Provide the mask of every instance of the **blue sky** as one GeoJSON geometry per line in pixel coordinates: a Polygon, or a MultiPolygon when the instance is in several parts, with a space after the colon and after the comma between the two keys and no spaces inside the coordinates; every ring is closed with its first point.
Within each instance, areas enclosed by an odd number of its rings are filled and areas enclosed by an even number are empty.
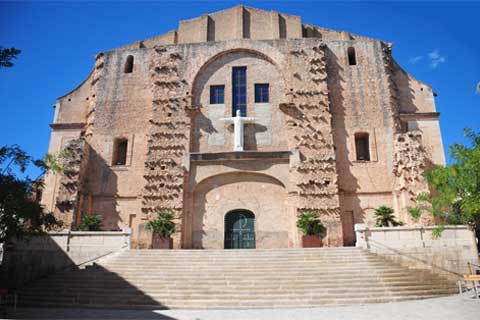
{"type": "MultiPolygon", "coordinates": [[[[338,30],[343,30],[392,42],[394,57],[404,69],[418,79],[431,85],[438,94],[436,101],[437,109],[441,114],[441,126],[445,147],[455,142],[465,142],[462,130],[465,126],[480,130],[480,94],[475,94],[475,86],[480,80],[480,50],[479,33],[480,3],[440,2],[376,2],[270,1],[246,1],[240,2],[221,1],[159,2],[0,2],[0,45],[4,47],[15,46],[23,51],[13,68],[0,70],[0,145],[18,144],[34,157],[42,158],[48,148],[50,130],[49,126],[53,117],[53,105],[58,97],[68,92],[82,82],[92,68],[94,55],[100,52],[163,33],[177,28],[179,20],[192,18],[206,13],[224,9],[239,4],[301,16],[303,22],[338,30]]],[[[36,172],[31,170],[30,175],[34,176],[36,172]]]]}

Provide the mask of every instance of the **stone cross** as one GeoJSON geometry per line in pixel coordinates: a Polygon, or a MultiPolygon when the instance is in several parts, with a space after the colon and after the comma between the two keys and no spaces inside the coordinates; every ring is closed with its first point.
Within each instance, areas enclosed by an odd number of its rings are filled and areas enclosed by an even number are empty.
{"type": "Polygon", "coordinates": [[[226,122],[227,123],[233,123],[234,127],[234,151],[244,151],[244,124],[250,123],[254,123],[256,119],[251,117],[242,117],[240,112],[241,111],[237,109],[235,117],[227,118],[225,118],[219,119],[226,122]]]}

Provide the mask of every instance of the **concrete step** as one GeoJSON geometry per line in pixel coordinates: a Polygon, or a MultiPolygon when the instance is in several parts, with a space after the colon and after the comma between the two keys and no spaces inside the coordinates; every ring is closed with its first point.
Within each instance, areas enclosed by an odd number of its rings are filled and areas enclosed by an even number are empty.
{"type": "Polygon", "coordinates": [[[383,297],[339,298],[340,297],[328,298],[317,298],[303,297],[299,299],[257,299],[253,300],[237,299],[232,301],[218,300],[166,300],[159,302],[154,301],[151,299],[133,299],[118,301],[114,304],[107,302],[100,302],[85,300],[78,302],[74,302],[69,299],[51,301],[45,300],[41,301],[37,300],[23,300],[20,305],[21,306],[62,307],[91,307],[106,308],[114,306],[117,308],[152,308],[159,309],[163,308],[182,309],[220,309],[243,308],[305,308],[317,306],[362,304],[377,303],[384,303],[396,301],[413,300],[433,298],[450,294],[426,294],[410,295],[406,296],[402,295],[383,297]]]}
{"type": "Polygon", "coordinates": [[[54,296],[45,296],[40,299],[37,297],[26,297],[25,300],[51,302],[56,301],[60,303],[65,302],[79,303],[110,304],[113,306],[122,301],[137,301],[152,302],[168,306],[180,301],[190,302],[203,300],[211,303],[227,305],[235,305],[237,301],[252,300],[268,300],[272,301],[285,300],[317,299],[320,300],[325,299],[330,300],[339,299],[343,300],[350,299],[372,298],[381,299],[386,297],[397,296],[405,297],[423,295],[443,295],[454,294],[455,290],[419,290],[413,291],[383,292],[363,294],[359,292],[355,294],[351,293],[346,294],[317,292],[297,293],[274,293],[264,294],[260,293],[250,294],[246,293],[228,294],[209,294],[207,299],[204,294],[186,293],[171,293],[162,295],[156,294],[147,296],[130,294],[116,295],[96,295],[92,296],[80,294],[76,296],[63,296],[60,299],[54,296]]]}
{"type": "Polygon", "coordinates": [[[353,248],[315,248],[310,249],[262,250],[134,250],[123,252],[88,268],[60,273],[36,282],[20,292],[21,303],[32,306],[92,306],[139,307],[153,305],[157,307],[184,308],[272,307],[279,306],[305,307],[318,305],[384,302],[402,299],[419,299],[456,293],[456,284],[426,271],[411,270],[389,262],[367,252],[353,248]]]}
{"type": "MultiPolygon", "coordinates": [[[[211,280],[197,280],[188,282],[184,281],[152,281],[148,280],[135,282],[135,287],[142,288],[181,288],[200,287],[204,286],[211,287],[221,287],[226,286],[230,287],[237,286],[249,288],[252,287],[274,287],[283,286],[298,287],[309,286],[313,287],[317,286],[342,287],[359,287],[371,285],[377,280],[382,280],[382,285],[386,286],[409,285],[409,284],[422,285],[451,284],[452,282],[440,278],[432,278],[429,280],[419,280],[411,275],[410,277],[385,279],[379,278],[368,277],[352,279],[316,279],[312,280],[311,278],[299,280],[293,279],[280,279],[274,282],[270,281],[253,281],[249,280],[237,281],[211,280]]],[[[92,281],[64,282],[40,281],[30,286],[29,289],[40,288],[63,288],[73,286],[80,288],[89,288],[94,287],[107,288],[132,287],[132,284],[122,280],[116,281],[92,281]]]]}
{"type": "MultiPolygon", "coordinates": [[[[170,259],[166,258],[157,260],[145,258],[142,260],[140,257],[139,259],[135,259],[116,261],[108,261],[106,265],[113,265],[126,266],[140,262],[144,263],[146,265],[158,265],[162,266],[169,265],[181,265],[185,266],[187,262],[191,265],[203,265],[207,266],[224,265],[252,265],[254,264],[259,265],[268,264],[277,265],[286,264],[299,265],[303,264],[310,265],[328,265],[337,266],[354,264],[355,265],[381,264],[385,262],[378,259],[370,259],[366,260],[354,259],[345,259],[344,261],[323,259],[263,259],[265,260],[255,259],[244,260],[240,259],[216,260],[207,260],[209,259],[194,261],[186,259],[185,260],[175,259],[174,258],[170,259]]],[[[105,263],[99,263],[100,267],[105,263]]]]}
{"type": "MultiPolygon", "coordinates": [[[[297,271],[294,269],[282,270],[280,269],[276,270],[260,271],[244,272],[240,270],[233,272],[230,270],[216,270],[211,272],[207,270],[178,272],[138,270],[136,271],[122,271],[118,270],[109,272],[92,273],[87,275],[81,274],[70,274],[63,279],[71,279],[88,277],[93,278],[116,278],[120,276],[136,277],[167,278],[189,279],[193,277],[198,278],[257,278],[272,277],[277,278],[280,276],[291,276],[295,278],[300,277],[314,276],[325,277],[339,276],[340,277],[345,276],[349,277],[366,275],[379,276],[395,276],[410,275],[415,271],[403,269],[390,269],[386,268],[378,269],[366,269],[342,270],[320,269],[317,270],[303,270],[297,271]]],[[[418,276],[423,275],[419,273],[418,276]]]]}
{"type": "Polygon", "coordinates": [[[339,283],[352,283],[366,281],[376,281],[380,280],[384,282],[395,281],[431,282],[436,280],[443,279],[430,275],[421,276],[406,272],[394,273],[375,274],[371,273],[363,274],[339,274],[334,277],[328,274],[296,275],[287,278],[283,277],[279,278],[272,274],[254,278],[228,275],[229,277],[224,276],[220,277],[215,275],[197,275],[193,274],[186,276],[179,273],[176,277],[170,276],[161,276],[144,274],[133,277],[121,277],[109,274],[104,276],[97,276],[93,277],[87,276],[64,278],[58,276],[44,279],[37,282],[38,284],[47,283],[51,285],[57,284],[65,284],[67,283],[77,285],[84,283],[91,285],[96,283],[103,285],[122,283],[126,283],[129,281],[134,281],[139,284],[146,283],[154,283],[158,284],[165,283],[175,284],[188,282],[192,284],[209,283],[237,283],[241,284],[270,282],[275,279],[275,283],[323,283],[332,279],[339,283]]]}
{"type": "MultiPolygon", "coordinates": [[[[202,288],[148,288],[148,295],[152,297],[159,297],[170,298],[176,295],[187,295],[191,296],[196,295],[223,296],[242,295],[250,296],[259,295],[282,294],[309,295],[307,294],[332,294],[341,295],[348,294],[353,296],[359,293],[366,295],[392,293],[413,293],[419,291],[426,291],[439,292],[452,291],[456,292],[457,288],[454,286],[445,284],[443,285],[418,285],[396,286],[386,286],[381,288],[339,287],[298,287],[292,288],[287,286],[281,287],[258,287],[248,288],[242,287],[210,288],[206,287],[202,288]]],[[[79,297],[77,296],[92,297],[117,297],[138,294],[145,292],[145,288],[119,288],[115,289],[95,288],[77,288],[71,289],[69,288],[65,290],[47,291],[36,290],[32,290],[25,292],[20,291],[20,295],[26,297],[34,297],[40,294],[44,297],[56,297],[60,293],[64,296],[79,297]]]]}
{"type": "MultiPolygon", "coordinates": [[[[215,266],[235,266],[242,265],[246,266],[259,265],[257,266],[266,265],[280,266],[285,265],[316,265],[333,266],[331,267],[350,265],[358,266],[379,265],[384,264],[384,262],[379,260],[366,260],[362,261],[358,260],[347,260],[340,262],[321,259],[311,260],[267,260],[263,261],[259,260],[242,260],[240,259],[236,261],[230,260],[222,260],[213,261],[209,260],[201,261],[195,261],[181,260],[169,261],[164,259],[157,261],[150,260],[146,261],[139,259],[133,260],[126,260],[105,264],[109,266],[130,266],[142,261],[142,265],[146,267],[151,266],[159,266],[163,267],[168,266],[181,266],[186,267],[185,263],[189,262],[187,266],[204,266],[208,267],[215,266]]],[[[97,266],[102,266],[103,264],[97,264],[97,266]]]]}
{"type": "MultiPolygon", "coordinates": [[[[114,281],[125,281],[129,282],[133,281],[144,282],[154,281],[159,282],[184,282],[223,281],[248,283],[262,281],[276,281],[281,277],[288,281],[307,281],[320,283],[323,280],[327,280],[330,278],[336,278],[340,281],[354,281],[361,277],[370,279],[373,281],[387,281],[393,279],[416,279],[419,281],[428,281],[429,278],[418,278],[413,276],[407,272],[399,272],[357,273],[346,274],[330,273],[321,273],[323,274],[310,273],[296,274],[279,272],[275,274],[271,273],[267,274],[251,275],[246,276],[227,274],[204,274],[198,275],[194,273],[188,274],[179,274],[175,275],[161,274],[150,275],[146,274],[140,274],[132,275],[118,273],[115,278],[110,279],[114,281]]],[[[84,281],[86,278],[79,278],[78,281],[84,281]]],[[[57,278],[52,282],[63,280],[57,278]]],[[[435,280],[433,278],[429,280],[435,280]]],[[[66,279],[64,281],[70,281],[66,279]]],[[[92,284],[94,281],[90,281],[92,284]]]]}

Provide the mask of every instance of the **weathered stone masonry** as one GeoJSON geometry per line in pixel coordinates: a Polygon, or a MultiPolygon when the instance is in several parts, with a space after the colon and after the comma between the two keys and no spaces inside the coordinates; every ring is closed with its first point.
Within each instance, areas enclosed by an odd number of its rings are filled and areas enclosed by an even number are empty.
{"type": "Polygon", "coordinates": [[[304,210],[316,210],[327,227],[326,246],[351,245],[355,243],[354,223],[374,224],[373,210],[380,205],[392,206],[401,221],[412,223],[406,210],[427,187],[421,173],[430,165],[445,163],[438,119],[431,87],[413,78],[394,61],[391,44],[380,40],[303,24],[300,17],[239,6],[227,10],[180,22],[179,30],[98,54],[92,72],[78,88],[57,100],[49,153],[75,147],[78,170],[70,177],[48,174],[42,203],[71,227],[78,225],[82,215],[101,214],[105,230],[132,229],[134,246],[149,247],[151,236],[145,229],[145,223],[155,217],[156,210],[173,210],[177,215],[177,232],[174,237],[174,246],[178,248],[224,248],[224,218],[229,211],[240,209],[254,213],[257,248],[299,247],[302,238],[295,226],[296,216],[304,210]],[[247,66],[246,87],[247,115],[258,120],[245,126],[245,153],[234,153],[232,147],[233,130],[220,119],[232,116],[232,67],[247,66]],[[255,102],[254,84],[269,84],[269,101],[262,103],[255,102]],[[224,102],[219,104],[210,104],[210,87],[214,85],[224,85],[224,102]],[[369,159],[359,158],[358,136],[366,138],[369,159]],[[123,163],[116,163],[116,142],[126,141],[123,163]]]}
{"type": "Polygon", "coordinates": [[[329,108],[328,90],[326,80],[327,76],[325,62],[325,44],[321,43],[310,47],[298,46],[289,52],[289,64],[292,72],[291,81],[287,94],[288,102],[280,106],[288,114],[287,123],[290,149],[296,149],[300,154],[301,160],[292,173],[292,178],[298,188],[296,209],[298,213],[308,210],[319,212],[322,219],[328,227],[328,232],[337,235],[328,237],[330,245],[342,245],[341,232],[337,179],[335,163],[335,154],[331,129],[331,116],[329,108]]]}
{"type": "Polygon", "coordinates": [[[142,212],[150,215],[157,210],[172,210],[178,215],[177,228],[181,231],[184,197],[184,184],[186,172],[182,162],[188,152],[190,132],[190,114],[192,110],[188,84],[179,77],[178,64],[183,58],[174,47],[162,47],[152,50],[150,73],[153,94],[152,109],[152,116],[150,120],[150,133],[148,139],[148,149],[144,175],[146,182],[143,198],[142,212]]]}

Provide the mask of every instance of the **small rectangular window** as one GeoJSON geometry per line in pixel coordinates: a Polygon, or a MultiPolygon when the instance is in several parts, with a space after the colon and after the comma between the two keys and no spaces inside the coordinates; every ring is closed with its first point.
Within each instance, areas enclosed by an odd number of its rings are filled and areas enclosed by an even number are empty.
{"type": "Polygon", "coordinates": [[[113,165],[126,165],[127,156],[128,140],[126,139],[117,139],[115,142],[114,146],[114,150],[113,165]]]}
{"type": "Polygon", "coordinates": [[[269,84],[255,84],[255,103],[268,103],[269,101],[269,84]]]}
{"type": "Polygon", "coordinates": [[[356,133],[355,136],[356,157],[357,161],[370,161],[369,142],[369,137],[368,133],[356,133]]]}
{"type": "Polygon", "coordinates": [[[224,85],[213,85],[211,86],[210,87],[210,104],[224,104],[224,85]]]}
{"type": "Polygon", "coordinates": [[[348,50],[348,57],[349,65],[355,65],[357,64],[356,57],[355,48],[351,47],[349,47],[348,50]]]}

